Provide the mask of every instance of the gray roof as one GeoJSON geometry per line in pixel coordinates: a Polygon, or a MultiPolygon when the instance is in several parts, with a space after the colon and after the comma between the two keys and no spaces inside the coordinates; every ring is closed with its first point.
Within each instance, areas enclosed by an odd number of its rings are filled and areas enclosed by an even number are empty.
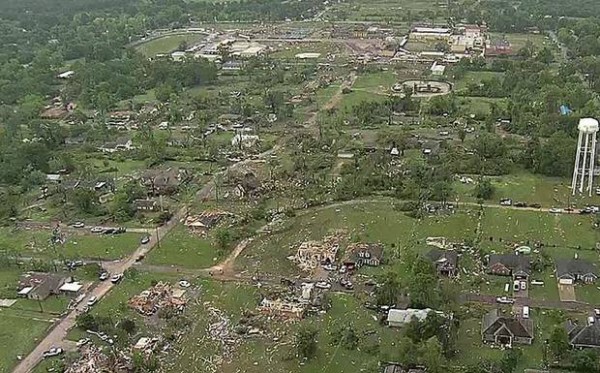
{"type": "Polygon", "coordinates": [[[530,319],[526,319],[516,318],[500,315],[498,310],[494,309],[483,316],[482,323],[482,334],[493,334],[503,327],[509,330],[512,335],[516,337],[530,338],[534,337],[533,321],[530,319]]]}
{"type": "Polygon", "coordinates": [[[575,346],[581,346],[600,347],[600,323],[596,322],[592,324],[586,325],[579,325],[569,320],[567,321],[565,326],[567,331],[570,343],[575,346]]]}
{"type": "Polygon", "coordinates": [[[501,264],[509,269],[514,272],[519,271],[523,271],[530,274],[531,270],[530,268],[531,264],[528,257],[524,255],[506,254],[491,254],[489,260],[488,267],[492,266],[495,264],[501,264]]]}
{"type": "Polygon", "coordinates": [[[556,262],[556,270],[558,277],[562,277],[566,275],[573,276],[579,276],[591,274],[597,276],[597,269],[592,263],[582,259],[557,259],[556,262]]]}
{"type": "Polygon", "coordinates": [[[451,250],[443,250],[436,248],[431,249],[426,255],[427,258],[436,264],[437,268],[438,263],[449,262],[452,266],[456,267],[458,258],[458,252],[451,250]]]}

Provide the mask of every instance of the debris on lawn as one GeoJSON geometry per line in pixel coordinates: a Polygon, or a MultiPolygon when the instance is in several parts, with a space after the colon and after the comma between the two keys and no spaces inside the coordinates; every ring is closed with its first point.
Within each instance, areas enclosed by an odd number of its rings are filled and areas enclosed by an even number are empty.
{"type": "Polygon", "coordinates": [[[204,210],[201,214],[197,215],[193,215],[187,216],[184,223],[186,227],[192,230],[197,231],[204,233],[209,230],[216,226],[224,217],[228,216],[232,216],[234,215],[226,211],[218,210],[204,210]]]}
{"type": "Polygon", "coordinates": [[[141,314],[146,316],[150,316],[157,312],[160,309],[166,309],[170,308],[180,312],[182,312],[187,302],[187,300],[168,283],[159,282],[154,286],[131,298],[128,303],[129,306],[141,314]]]}
{"type": "Polygon", "coordinates": [[[102,352],[100,348],[92,344],[89,344],[80,350],[80,358],[69,366],[65,371],[65,373],[94,373],[104,371],[116,373],[125,373],[133,371],[133,361],[124,352],[116,350],[112,350],[116,353],[111,353],[110,357],[102,352]]]}
{"type": "Polygon", "coordinates": [[[341,236],[338,234],[325,237],[322,241],[306,241],[301,243],[294,256],[290,257],[291,260],[295,261],[300,268],[305,271],[310,271],[319,267],[323,264],[333,264],[336,260],[336,256],[340,246],[341,236]]]}
{"type": "Polygon", "coordinates": [[[229,357],[233,351],[233,349],[240,341],[238,335],[232,332],[231,320],[220,310],[214,307],[208,307],[207,310],[211,318],[212,319],[219,320],[208,325],[208,334],[212,340],[220,342],[225,356],[229,357]]]}

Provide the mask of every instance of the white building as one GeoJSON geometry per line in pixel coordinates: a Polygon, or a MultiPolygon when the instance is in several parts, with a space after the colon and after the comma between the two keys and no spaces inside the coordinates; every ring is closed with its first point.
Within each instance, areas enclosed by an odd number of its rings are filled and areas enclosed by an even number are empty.
{"type": "Polygon", "coordinates": [[[411,309],[409,308],[404,310],[398,309],[391,309],[388,311],[387,322],[390,327],[400,327],[408,324],[414,317],[419,321],[425,320],[428,314],[434,312],[440,315],[443,315],[443,313],[439,311],[435,311],[429,308],[423,309],[411,309]]]}

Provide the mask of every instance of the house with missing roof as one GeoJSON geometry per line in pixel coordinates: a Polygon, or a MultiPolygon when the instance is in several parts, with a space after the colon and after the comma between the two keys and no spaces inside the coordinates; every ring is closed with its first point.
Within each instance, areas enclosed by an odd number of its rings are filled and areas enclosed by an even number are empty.
{"type": "Polygon", "coordinates": [[[458,253],[453,250],[442,250],[437,248],[433,248],[424,256],[433,263],[435,267],[438,274],[442,276],[451,277],[458,275],[458,253]]]}
{"type": "Polygon", "coordinates": [[[414,319],[420,321],[424,321],[430,313],[435,313],[442,316],[445,315],[440,311],[436,311],[429,308],[423,309],[414,309],[408,308],[406,309],[390,309],[388,312],[387,319],[386,319],[388,326],[393,327],[401,327],[409,323],[414,319]]]}
{"type": "Polygon", "coordinates": [[[583,259],[575,258],[571,259],[556,259],[556,276],[560,284],[565,284],[569,285],[578,282],[588,284],[596,282],[598,278],[598,272],[596,267],[590,262],[583,259]]]}
{"type": "Polygon", "coordinates": [[[531,319],[518,318],[501,314],[498,309],[494,309],[483,316],[481,326],[482,341],[486,343],[488,342],[511,346],[514,344],[524,344],[531,345],[534,338],[534,325],[531,319]]]}
{"type": "Polygon", "coordinates": [[[565,324],[565,328],[567,332],[569,343],[573,348],[600,348],[600,323],[594,317],[590,317],[585,325],[569,320],[565,324]]]}

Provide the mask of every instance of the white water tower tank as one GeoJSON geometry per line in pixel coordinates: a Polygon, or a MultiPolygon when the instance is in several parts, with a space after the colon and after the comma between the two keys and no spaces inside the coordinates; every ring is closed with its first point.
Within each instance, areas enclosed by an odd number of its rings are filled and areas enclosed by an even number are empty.
{"type": "Polygon", "coordinates": [[[583,118],[579,120],[578,128],[579,132],[576,156],[573,173],[572,186],[572,193],[575,194],[576,192],[583,193],[585,188],[591,197],[594,172],[596,161],[596,147],[597,133],[599,129],[599,125],[598,120],[591,118],[583,118]]]}

